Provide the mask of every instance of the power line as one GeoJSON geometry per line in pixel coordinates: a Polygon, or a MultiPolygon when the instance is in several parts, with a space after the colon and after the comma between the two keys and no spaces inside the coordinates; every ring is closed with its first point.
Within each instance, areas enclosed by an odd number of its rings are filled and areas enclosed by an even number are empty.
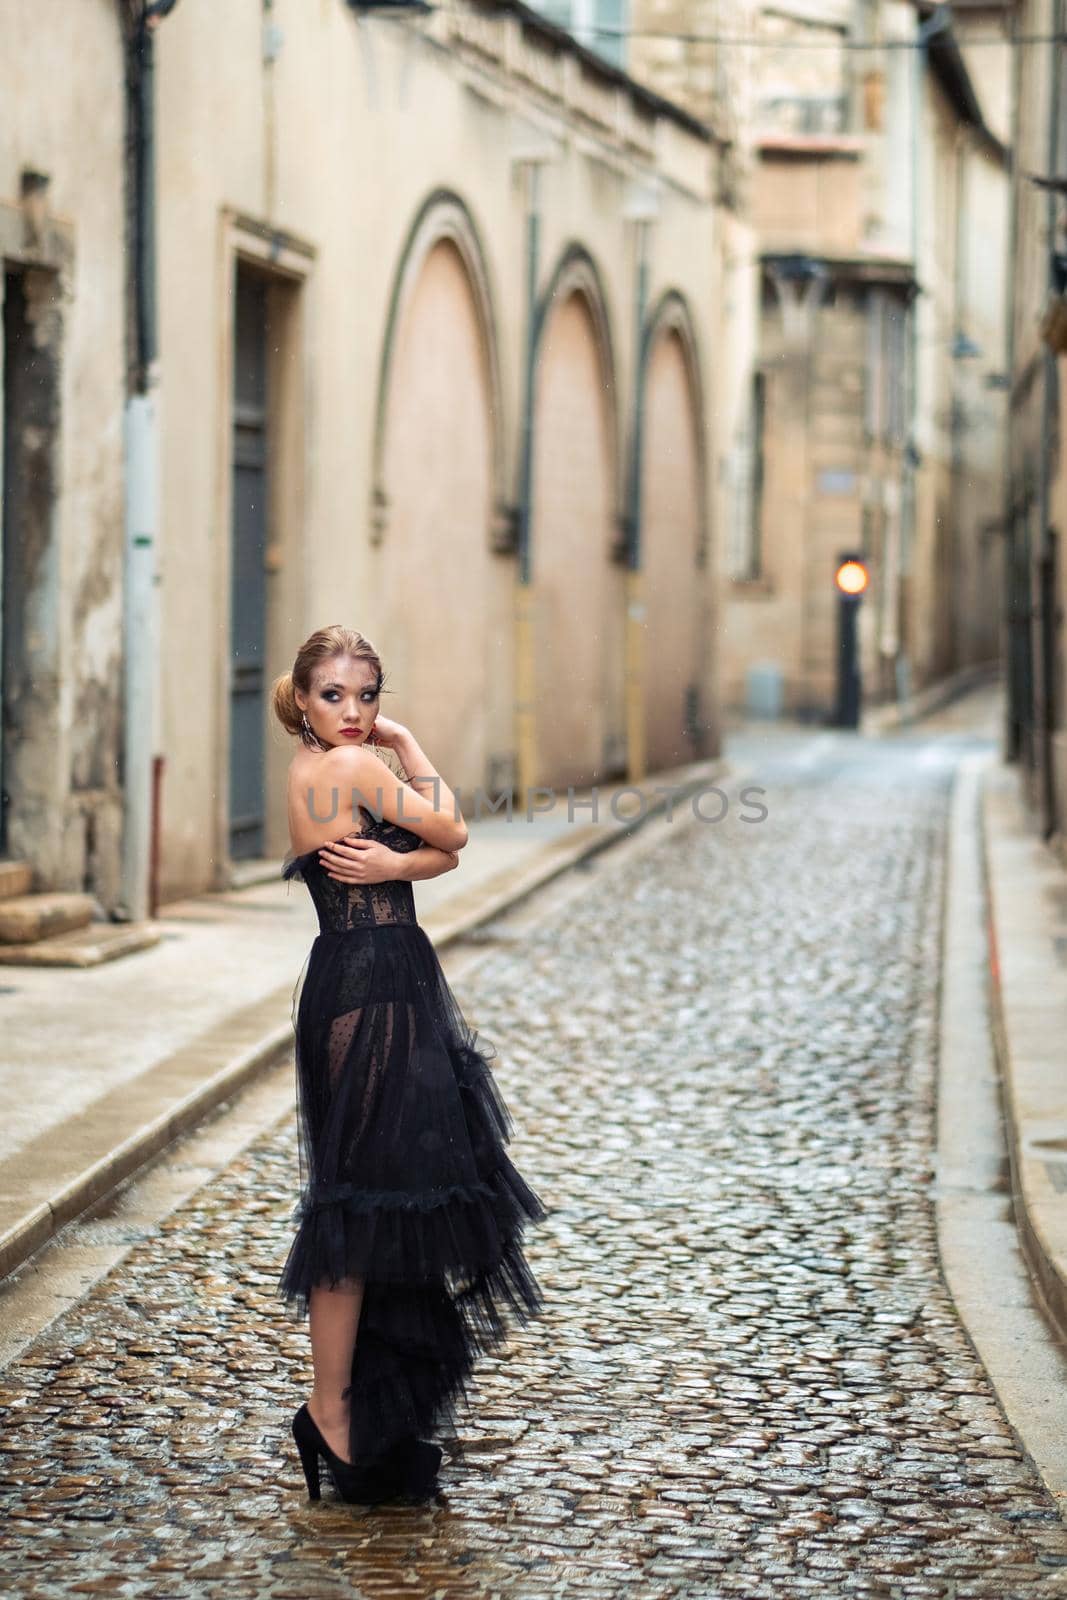
{"type": "MultiPolygon", "coordinates": [[[[605,25],[583,23],[579,29],[566,29],[575,36],[590,34],[619,38],[658,39],[752,49],[771,49],[781,52],[812,49],[877,53],[899,50],[916,50],[928,47],[916,40],[889,40],[873,43],[850,40],[781,40],[748,38],[737,36],[609,27],[605,25]]],[[[1018,47],[1029,45],[1067,43],[1067,33],[968,38],[958,41],[964,49],[987,46],[1018,47]]]]}
{"type": "MultiPolygon", "coordinates": [[[[550,23],[580,42],[588,35],[615,38],[661,40],[712,44],[730,48],[769,49],[786,53],[796,50],[828,50],[878,54],[884,51],[907,51],[929,48],[928,43],[915,39],[893,39],[871,42],[844,37],[814,40],[776,38],[617,27],[591,22],[575,27],[558,22],[552,17],[538,11],[550,23]]],[[[1043,44],[1067,44],[1067,32],[992,35],[957,38],[962,48],[994,46],[1012,48],[1043,44]]],[[[434,5],[434,11],[460,17],[470,15],[465,9],[447,5],[434,5]]]]}

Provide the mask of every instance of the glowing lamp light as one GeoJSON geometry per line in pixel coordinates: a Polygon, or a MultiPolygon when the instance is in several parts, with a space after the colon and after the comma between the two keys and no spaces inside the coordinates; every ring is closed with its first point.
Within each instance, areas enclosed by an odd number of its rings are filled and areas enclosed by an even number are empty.
{"type": "Polygon", "coordinates": [[[835,573],[835,584],[843,594],[853,596],[861,595],[868,586],[869,576],[867,567],[858,560],[851,559],[841,562],[835,573]]]}

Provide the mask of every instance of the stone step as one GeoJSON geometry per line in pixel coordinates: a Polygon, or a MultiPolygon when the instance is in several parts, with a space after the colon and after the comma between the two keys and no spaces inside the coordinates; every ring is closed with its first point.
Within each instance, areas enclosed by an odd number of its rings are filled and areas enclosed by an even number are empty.
{"type": "Polygon", "coordinates": [[[91,922],[94,902],[90,896],[78,893],[43,892],[36,894],[15,895],[0,901],[0,947],[17,944],[24,945],[86,926],[91,922]]]}
{"type": "Polygon", "coordinates": [[[3,857],[0,861],[0,900],[29,894],[32,887],[33,870],[27,863],[3,857]]]}
{"type": "Polygon", "coordinates": [[[0,943],[0,965],[57,966],[85,968],[151,947],[161,942],[162,928],[152,923],[125,923],[95,922],[88,925],[30,943],[12,944],[0,943]]]}

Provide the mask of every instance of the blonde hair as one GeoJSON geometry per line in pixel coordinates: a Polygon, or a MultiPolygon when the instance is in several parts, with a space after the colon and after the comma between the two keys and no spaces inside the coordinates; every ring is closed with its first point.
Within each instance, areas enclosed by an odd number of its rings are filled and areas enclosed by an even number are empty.
{"type": "MultiPolygon", "coordinates": [[[[321,663],[338,656],[345,656],[370,663],[376,674],[378,693],[383,692],[384,676],[379,655],[372,643],[357,631],[335,623],[319,629],[310,635],[298,649],[292,670],[275,679],[271,693],[272,709],[286,732],[296,737],[304,737],[303,714],[295,698],[296,689],[307,695],[311,693],[314,669],[321,663]]],[[[376,753],[387,759],[387,765],[395,765],[386,758],[392,753],[384,747],[376,753]]]]}

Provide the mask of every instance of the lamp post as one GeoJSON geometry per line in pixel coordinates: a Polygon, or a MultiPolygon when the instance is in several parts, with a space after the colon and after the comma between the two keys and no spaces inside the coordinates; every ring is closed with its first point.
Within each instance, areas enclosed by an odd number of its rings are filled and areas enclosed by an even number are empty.
{"type": "Polygon", "coordinates": [[[858,728],[861,704],[861,676],[858,655],[857,622],[859,607],[869,582],[869,571],[861,556],[847,551],[840,556],[834,578],[838,599],[838,637],[836,703],[832,725],[845,728],[858,728]]]}

